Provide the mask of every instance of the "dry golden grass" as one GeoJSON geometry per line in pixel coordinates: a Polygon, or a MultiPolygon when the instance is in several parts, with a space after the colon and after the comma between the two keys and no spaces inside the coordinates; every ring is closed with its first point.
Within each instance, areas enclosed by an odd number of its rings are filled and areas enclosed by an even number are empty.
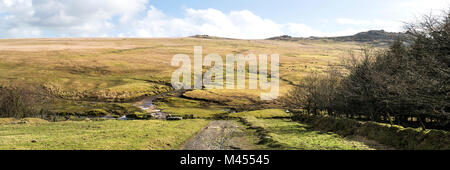
{"type": "MultiPolygon", "coordinates": [[[[307,41],[291,42],[260,40],[202,39],[195,38],[151,39],[104,39],[26,39],[0,40],[0,86],[7,86],[18,81],[40,85],[55,95],[66,100],[57,100],[48,107],[49,111],[67,115],[84,115],[91,110],[102,111],[119,116],[135,113],[138,108],[129,103],[110,103],[106,101],[121,102],[131,100],[144,95],[154,95],[171,90],[170,83],[171,74],[176,68],[170,66],[172,57],[177,54],[188,54],[193,58],[194,46],[203,46],[203,55],[216,53],[225,58],[226,54],[235,53],[250,54],[280,54],[280,96],[285,93],[308,73],[323,71],[329,63],[335,63],[350,50],[359,49],[358,44],[337,42],[307,41]]],[[[32,119],[0,119],[0,132],[6,132],[0,135],[0,149],[177,149],[185,141],[204,127],[209,122],[205,120],[187,120],[172,122],[155,120],[147,121],[119,121],[69,122],[48,123],[42,120],[32,119]]],[[[260,100],[261,90],[195,90],[184,93],[185,97],[201,100],[193,100],[175,97],[166,97],[164,102],[154,102],[162,111],[178,116],[191,115],[196,118],[213,118],[226,113],[232,108],[239,110],[250,110],[277,107],[277,101],[265,102],[260,100]]],[[[288,113],[274,109],[232,114],[237,117],[252,115],[259,117],[285,117],[288,113]]],[[[288,148],[303,148],[303,146],[291,142],[299,139],[293,134],[284,139],[276,134],[273,139],[287,143],[288,148]]],[[[267,120],[270,126],[278,124],[295,127],[299,125],[277,120],[267,120]]],[[[313,134],[313,139],[322,139],[313,134]]],[[[341,142],[341,139],[332,141],[341,142]]]]}
{"type": "MultiPolygon", "coordinates": [[[[45,86],[49,90],[62,97],[73,100],[92,99],[110,101],[121,101],[144,95],[150,95],[168,91],[171,74],[176,68],[170,66],[171,59],[175,55],[180,53],[187,54],[193,57],[193,46],[203,46],[203,54],[217,53],[224,57],[228,53],[280,54],[280,75],[283,80],[280,88],[281,93],[288,91],[292,84],[300,80],[306,74],[312,72],[319,72],[325,69],[328,64],[338,62],[340,56],[344,56],[348,50],[354,50],[359,48],[358,44],[337,42],[311,41],[288,42],[280,41],[258,40],[203,39],[195,38],[138,39],[121,39],[115,38],[83,39],[24,39],[0,40],[0,85],[6,85],[14,81],[25,81],[45,86]]],[[[239,104],[246,104],[249,100],[241,97],[246,96],[250,99],[258,100],[260,91],[243,90],[205,90],[189,92],[189,97],[216,100],[230,100],[232,104],[236,98],[239,104]]]]}

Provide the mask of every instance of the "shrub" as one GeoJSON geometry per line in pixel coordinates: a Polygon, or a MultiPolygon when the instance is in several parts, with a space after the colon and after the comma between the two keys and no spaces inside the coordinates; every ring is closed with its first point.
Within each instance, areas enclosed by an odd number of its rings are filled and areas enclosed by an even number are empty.
{"type": "Polygon", "coordinates": [[[108,115],[110,114],[106,111],[102,109],[93,109],[86,112],[87,117],[88,116],[99,117],[108,115]]]}
{"type": "Polygon", "coordinates": [[[40,88],[25,84],[15,84],[8,87],[0,87],[0,117],[10,117],[21,118],[34,116],[38,115],[40,110],[42,110],[43,106],[46,96],[42,89],[40,88]]]}
{"type": "Polygon", "coordinates": [[[344,68],[330,67],[326,74],[315,73],[304,78],[294,89],[287,93],[283,101],[286,107],[295,109],[302,108],[311,114],[320,115],[319,111],[327,111],[327,115],[338,116],[343,115],[350,117],[354,115],[363,116],[371,121],[384,122],[391,121],[393,117],[398,125],[420,126],[424,129],[433,128],[448,129],[450,117],[449,83],[450,73],[450,10],[443,15],[439,16],[425,16],[423,20],[416,24],[407,25],[407,40],[398,39],[387,49],[380,50],[370,47],[362,48],[359,56],[350,51],[350,57],[339,65],[344,68]],[[407,116],[413,116],[417,118],[417,122],[408,121],[407,116]],[[425,122],[429,118],[438,119],[438,122],[425,122]]]}
{"type": "Polygon", "coordinates": [[[338,118],[315,116],[297,114],[294,118],[294,120],[309,124],[320,130],[337,133],[337,134],[345,136],[364,136],[369,139],[374,140],[386,145],[394,147],[398,149],[411,150],[446,150],[450,149],[450,132],[439,130],[423,130],[415,128],[405,128],[401,126],[372,122],[362,122],[355,120],[343,118],[338,118]]]}

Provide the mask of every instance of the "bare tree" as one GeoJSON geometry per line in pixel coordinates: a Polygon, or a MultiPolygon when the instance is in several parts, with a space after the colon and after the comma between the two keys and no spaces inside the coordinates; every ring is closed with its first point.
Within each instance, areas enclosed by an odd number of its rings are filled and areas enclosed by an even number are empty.
{"type": "Polygon", "coordinates": [[[46,96],[44,92],[41,88],[26,84],[22,83],[14,83],[10,86],[6,87],[0,87],[0,117],[11,117],[22,118],[27,117],[36,116],[41,113],[46,96]]]}

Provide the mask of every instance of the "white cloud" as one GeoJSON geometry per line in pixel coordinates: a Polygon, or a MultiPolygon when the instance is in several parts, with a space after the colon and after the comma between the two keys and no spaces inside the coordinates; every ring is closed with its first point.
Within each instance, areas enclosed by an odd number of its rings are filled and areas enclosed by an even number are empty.
{"type": "Polygon", "coordinates": [[[7,30],[7,34],[14,35],[19,35],[25,37],[38,37],[42,34],[41,30],[33,27],[17,27],[15,28],[11,28],[7,30]]]}
{"type": "Polygon", "coordinates": [[[422,15],[427,14],[431,14],[435,15],[437,14],[441,14],[443,10],[450,10],[450,0],[388,0],[385,4],[386,8],[380,9],[380,12],[385,15],[390,17],[391,19],[395,19],[395,21],[408,23],[415,22],[420,19],[422,15]]]}
{"type": "Polygon", "coordinates": [[[251,12],[246,10],[240,11],[233,11],[227,14],[215,9],[196,10],[194,9],[186,9],[184,18],[173,18],[166,15],[161,11],[154,7],[150,7],[145,18],[136,21],[131,25],[132,30],[129,30],[121,35],[130,36],[159,37],[172,36],[188,36],[196,34],[203,34],[234,38],[266,38],[271,36],[275,36],[283,34],[281,30],[282,26],[270,20],[264,19],[255,15],[251,12]]]}
{"type": "Polygon", "coordinates": [[[420,20],[420,16],[427,14],[440,14],[444,10],[449,10],[450,5],[450,1],[446,0],[397,0],[393,1],[389,0],[385,2],[385,8],[377,10],[382,14],[389,17],[389,19],[366,19],[344,18],[338,18],[335,20],[338,24],[350,26],[355,30],[363,31],[372,30],[379,30],[383,29],[387,31],[396,32],[404,31],[404,27],[405,23],[417,22],[417,20],[420,20]]]}
{"type": "Polygon", "coordinates": [[[387,31],[395,32],[399,32],[403,30],[403,27],[404,23],[396,21],[384,20],[379,19],[367,20],[362,20],[347,18],[339,18],[335,20],[337,23],[347,25],[351,25],[358,28],[365,28],[367,31],[368,29],[375,30],[379,30],[383,29],[387,31]]]}
{"type": "MultiPolygon", "coordinates": [[[[342,30],[327,32],[321,31],[301,23],[278,23],[274,21],[257,15],[248,10],[233,11],[226,13],[216,9],[198,9],[186,8],[182,17],[171,17],[155,7],[149,5],[149,0],[44,0],[0,0],[0,38],[41,37],[101,37],[105,36],[136,37],[181,37],[202,34],[234,38],[258,39],[287,34],[287,35],[304,37],[311,36],[332,36],[349,35],[372,29],[383,29],[387,31],[401,31],[403,26],[401,21],[378,19],[363,20],[350,18],[338,18],[333,21],[326,21],[332,26],[339,26],[342,30]]],[[[404,9],[439,9],[443,6],[450,5],[444,0],[401,0],[392,2],[387,2],[390,10],[401,13],[405,13],[404,9]]]]}
{"type": "MultiPolygon", "coordinates": [[[[233,38],[258,39],[287,34],[287,35],[304,37],[311,36],[327,36],[348,35],[350,34],[348,30],[334,33],[324,32],[314,29],[304,24],[291,23],[285,24],[278,24],[271,20],[262,18],[247,10],[237,11],[232,11],[227,14],[215,9],[206,9],[202,10],[186,9],[184,18],[173,18],[166,15],[161,11],[154,7],[150,7],[145,18],[135,21],[130,27],[132,29],[120,34],[121,36],[134,37],[161,37],[174,36],[181,37],[199,34],[203,34],[210,35],[233,38]]],[[[351,33],[355,33],[357,32],[352,30],[351,33]]]]}
{"type": "Polygon", "coordinates": [[[100,36],[113,31],[114,24],[110,21],[117,17],[120,22],[124,23],[133,18],[140,12],[145,10],[148,0],[115,0],[113,1],[107,0],[22,0],[0,0],[0,23],[3,23],[0,27],[0,37],[34,37],[43,36],[42,33],[46,32],[50,32],[51,36],[100,36]],[[34,34],[22,34],[28,30],[34,34]]]}
{"type": "Polygon", "coordinates": [[[289,24],[280,24],[268,19],[262,18],[247,10],[233,11],[227,13],[214,9],[185,9],[184,16],[179,18],[170,17],[160,10],[152,6],[148,6],[149,0],[94,0],[0,0],[0,38],[45,37],[87,37],[116,36],[139,37],[178,37],[202,34],[234,38],[246,38],[251,39],[264,38],[286,34],[297,36],[326,35],[305,25],[293,23],[289,24]]]}
{"type": "Polygon", "coordinates": [[[289,24],[282,25],[283,32],[288,35],[299,37],[307,37],[311,36],[326,37],[334,36],[347,35],[354,34],[354,32],[348,33],[347,31],[341,32],[343,31],[337,32],[324,32],[317,30],[314,29],[304,24],[289,23],[289,24]]]}
{"type": "MultiPolygon", "coordinates": [[[[447,0],[401,0],[399,1],[391,1],[392,5],[397,7],[397,9],[406,9],[410,11],[414,15],[420,15],[426,13],[435,12],[439,12],[443,10],[448,10],[444,8],[449,8],[450,6],[450,2],[447,0]]],[[[401,10],[398,12],[406,12],[402,10],[401,10]]]]}

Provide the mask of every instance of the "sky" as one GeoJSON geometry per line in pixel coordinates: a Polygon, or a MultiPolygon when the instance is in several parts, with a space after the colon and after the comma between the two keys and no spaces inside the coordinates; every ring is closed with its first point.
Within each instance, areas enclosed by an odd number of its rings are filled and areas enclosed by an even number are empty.
{"type": "Polygon", "coordinates": [[[438,14],[445,10],[450,8],[450,0],[293,0],[0,0],[0,38],[42,38],[65,37],[137,37],[141,38],[154,37],[183,37],[201,34],[231,38],[254,39],[259,39],[282,35],[289,35],[298,37],[321,36],[337,36],[352,35],[359,32],[371,30],[383,30],[393,32],[403,31],[404,23],[412,22],[424,14],[438,14]]]}

